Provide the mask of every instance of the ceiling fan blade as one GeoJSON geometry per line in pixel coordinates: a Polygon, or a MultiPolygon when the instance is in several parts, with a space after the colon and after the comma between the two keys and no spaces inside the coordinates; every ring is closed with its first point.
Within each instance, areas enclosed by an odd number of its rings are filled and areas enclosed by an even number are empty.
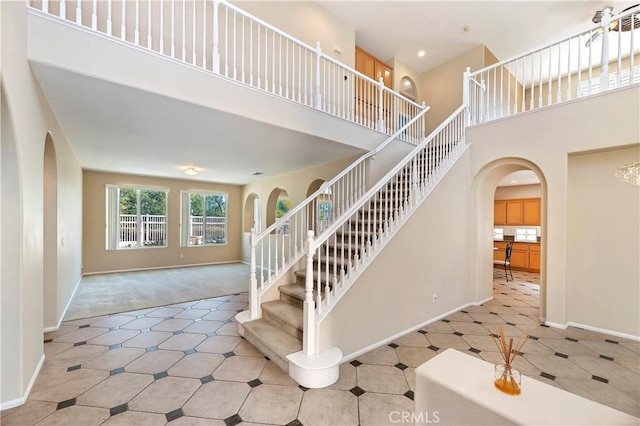
{"type": "Polygon", "coordinates": [[[589,47],[590,45],[598,40],[602,34],[602,30],[600,29],[599,29],[592,33],[588,39],[585,44],[585,47],[589,47]]]}

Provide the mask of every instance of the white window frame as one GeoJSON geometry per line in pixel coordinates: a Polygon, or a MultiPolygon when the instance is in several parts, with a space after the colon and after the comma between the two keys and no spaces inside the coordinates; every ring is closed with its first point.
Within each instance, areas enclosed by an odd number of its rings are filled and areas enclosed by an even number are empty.
{"type": "Polygon", "coordinates": [[[168,226],[169,220],[168,211],[169,189],[165,188],[145,187],[129,185],[112,185],[106,185],[106,215],[105,234],[106,250],[123,250],[142,249],[165,248],[168,246],[168,226]],[[120,212],[120,193],[122,189],[138,191],[137,199],[136,228],[135,232],[136,236],[135,245],[132,240],[129,245],[124,246],[120,240],[122,233],[122,222],[120,212]],[[165,212],[164,221],[152,222],[148,222],[143,226],[143,216],[140,212],[140,191],[165,192],[165,212]],[[147,233],[142,230],[148,230],[147,225],[154,225],[151,232],[155,233],[164,234],[164,244],[158,245],[147,245],[143,239],[142,235],[147,233]]]}
{"type": "MultiPolygon", "coordinates": [[[[202,247],[223,246],[228,244],[229,237],[228,220],[228,215],[229,195],[226,193],[213,191],[191,190],[183,190],[181,193],[181,220],[180,224],[181,228],[181,247],[185,248],[202,247]],[[223,220],[224,232],[224,242],[220,243],[207,243],[203,236],[192,235],[192,226],[191,205],[190,196],[194,194],[203,196],[203,204],[207,195],[216,196],[221,196],[225,198],[225,208],[223,220]]],[[[203,206],[203,223],[206,230],[207,217],[205,211],[205,206],[203,206]]],[[[220,219],[220,217],[214,217],[212,218],[220,219]]]]}

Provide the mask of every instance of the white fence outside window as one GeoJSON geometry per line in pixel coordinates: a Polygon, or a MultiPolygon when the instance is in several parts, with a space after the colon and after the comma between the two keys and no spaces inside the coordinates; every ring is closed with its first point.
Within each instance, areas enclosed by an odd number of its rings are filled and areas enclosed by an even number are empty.
{"type": "Polygon", "coordinates": [[[147,215],[121,214],[119,222],[119,235],[118,248],[125,248],[155,246],[166,246],[167,236],[167,223],[165,215],[147,215]]]}

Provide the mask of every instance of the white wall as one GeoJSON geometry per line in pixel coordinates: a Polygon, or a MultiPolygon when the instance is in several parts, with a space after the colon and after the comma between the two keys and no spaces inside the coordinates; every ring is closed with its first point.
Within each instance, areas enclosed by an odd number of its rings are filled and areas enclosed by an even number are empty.
{"type": "Polygon", "coordinates": [[[640,335],[640,316],[638,305],[640,298],[640,245],[638,241],[640,234],[640,187],[622,182],[613,175],[619,166],[640,160],[640,147],[590,153],[570,155],[568,167],[567,239],[567,317],[569,321],[594,327],[617,331],[636,336],[640,335]]]}
{"type": "Polygon", "coordinates": [[[56,146],[58,177],[58,201],[60,208],[58,212],[58,234],[68,237],[64,248],[59,246],[58,283],[65,293],[74,287],[80,275],[79,264],[81,249],[81,190],[80,169],[59,128],[51,121],[53,117],[42,97],[27,60],[26,2],[0,2],[1,17],[2,105],[2,201],[16,203],[12,208],[2,210],[9,213],[10,222],[2,218],[2,326],[0,357],[2,361],[0,401],[3,409],[22,402],[43,358],[43,165],[45,137],[48,131],[52,132],[56,146]],[[5,153],[9,161],[14,158],[13,168],[6,171],[5,153]],[[11,179],[5,185],[5,176],[11,179]]]}
{"type": "Polygon", "coordinates": [[[475,300],[470,281],[470,264],[463,259],[469,259],[469,224],[472,213],[470,206],[470,153],[466,152],[414,214],[380,253],[320,325],[321,351],[337,345],[346,357],[367,347],[378,343],[394,335],[475,300]],[[438,293],[438,302],[432,302],[432,293],[438,293]]]}
{"type": "MultiPolygon", "coordinates": [[[[472,156],[472,174],[475,180],[474,186],[490,186],[488,172],[502,165],[527,163],[523,168],[539,169],[539,179],[543,182],[542,229],[542,285],[546,287],[546,319],[551,323],[564,325],[571,321],[575,311],[568,312],[567,289],[567,278],[571,273],[571,267],[566,258],[573,248],[573,242],[567,238],[568,223],[571,219],[568,202],[571,185],[567,180],[569,174],[568,155],[572,153],[637,144],[640,140],[640,130],[637,125],[640,114],[640,86],[626,88],[473,127],[467,130],[467,141],[471,144],[472,156]]],[[[490,194],[494,194],[496,182],[511,171],[504,170],[482,200],[475,205],[477,216],[472,232],[476,239],[475,248],[472,254],[475,264],[473,278],[480,293],[490,291],[491,280],[490,253],[484,259],[481,254],[492,226],[493,201],[490,194]]],[[[630,300],[637,295],[637,277],[620,270],[620,281],[627,284],[618,290],[630,300]]],[[[612,324],[602,312],[592,312],[591,325],[605,329],[612,324]]],[[[599,263],[584,265],[595,275],[600,274],[605,266],[599,263]]],[[[632,230],[634,225],[629,218],[621,218],[632,230]]],[[[639,331],[636,323],[631,334],[638,335],[639,331]]],[[[621,328],[610,331],[626,333],[621,328]]],[[[617,247],[611,247],[612,251],[617,252],[617,247]]]]}

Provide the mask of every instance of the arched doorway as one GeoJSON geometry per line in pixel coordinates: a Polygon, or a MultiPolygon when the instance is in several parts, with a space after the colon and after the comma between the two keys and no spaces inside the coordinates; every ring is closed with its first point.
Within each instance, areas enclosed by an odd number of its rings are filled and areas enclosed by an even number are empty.
{"type": "MultiPolygon", "coordinates": [[[[43,284],[44,306],[44,329],[55,329],[58,321],[58,291],[57,287],[58,241],[57,171],[56,152],[51,134],[47,133],[44,146],[43,173],[43,284]]],[[[64,240],[59,243],[64,244],[64,240]]]]}
{"type": "Polygon", "coordinates": [[[547,200],[547,183],[542,171],[533,163],[527,160],[519,158],[503,158],[487,164],[479,170],[474,178],[472,186],[472,207],[476,213],[472,225],[472,231],[475,238],[471,254],[472,264],[472,278],[476,292],[475,298],[478,303],[493,297],[493,248],[494,195],[499,182],[508,175],[516,171],[527,170],[533,171],[539,180],[541,188],[541,237],[540,250],[541,254],[540,269],[540,319],[543,323],[546,318],[547,290],[546,276],[547,220],[546,208],[547,200]]]}
{"type": "Polygon", "coordinates": [[[262,219],[262,204],[260,199],[258,195],[254,193],[250,193],[247,198],[245,202],[244,213],[244,221],[243,232],[251,232],[252,228],[257,234],[261,232],[263,228],[262,219]]]}

